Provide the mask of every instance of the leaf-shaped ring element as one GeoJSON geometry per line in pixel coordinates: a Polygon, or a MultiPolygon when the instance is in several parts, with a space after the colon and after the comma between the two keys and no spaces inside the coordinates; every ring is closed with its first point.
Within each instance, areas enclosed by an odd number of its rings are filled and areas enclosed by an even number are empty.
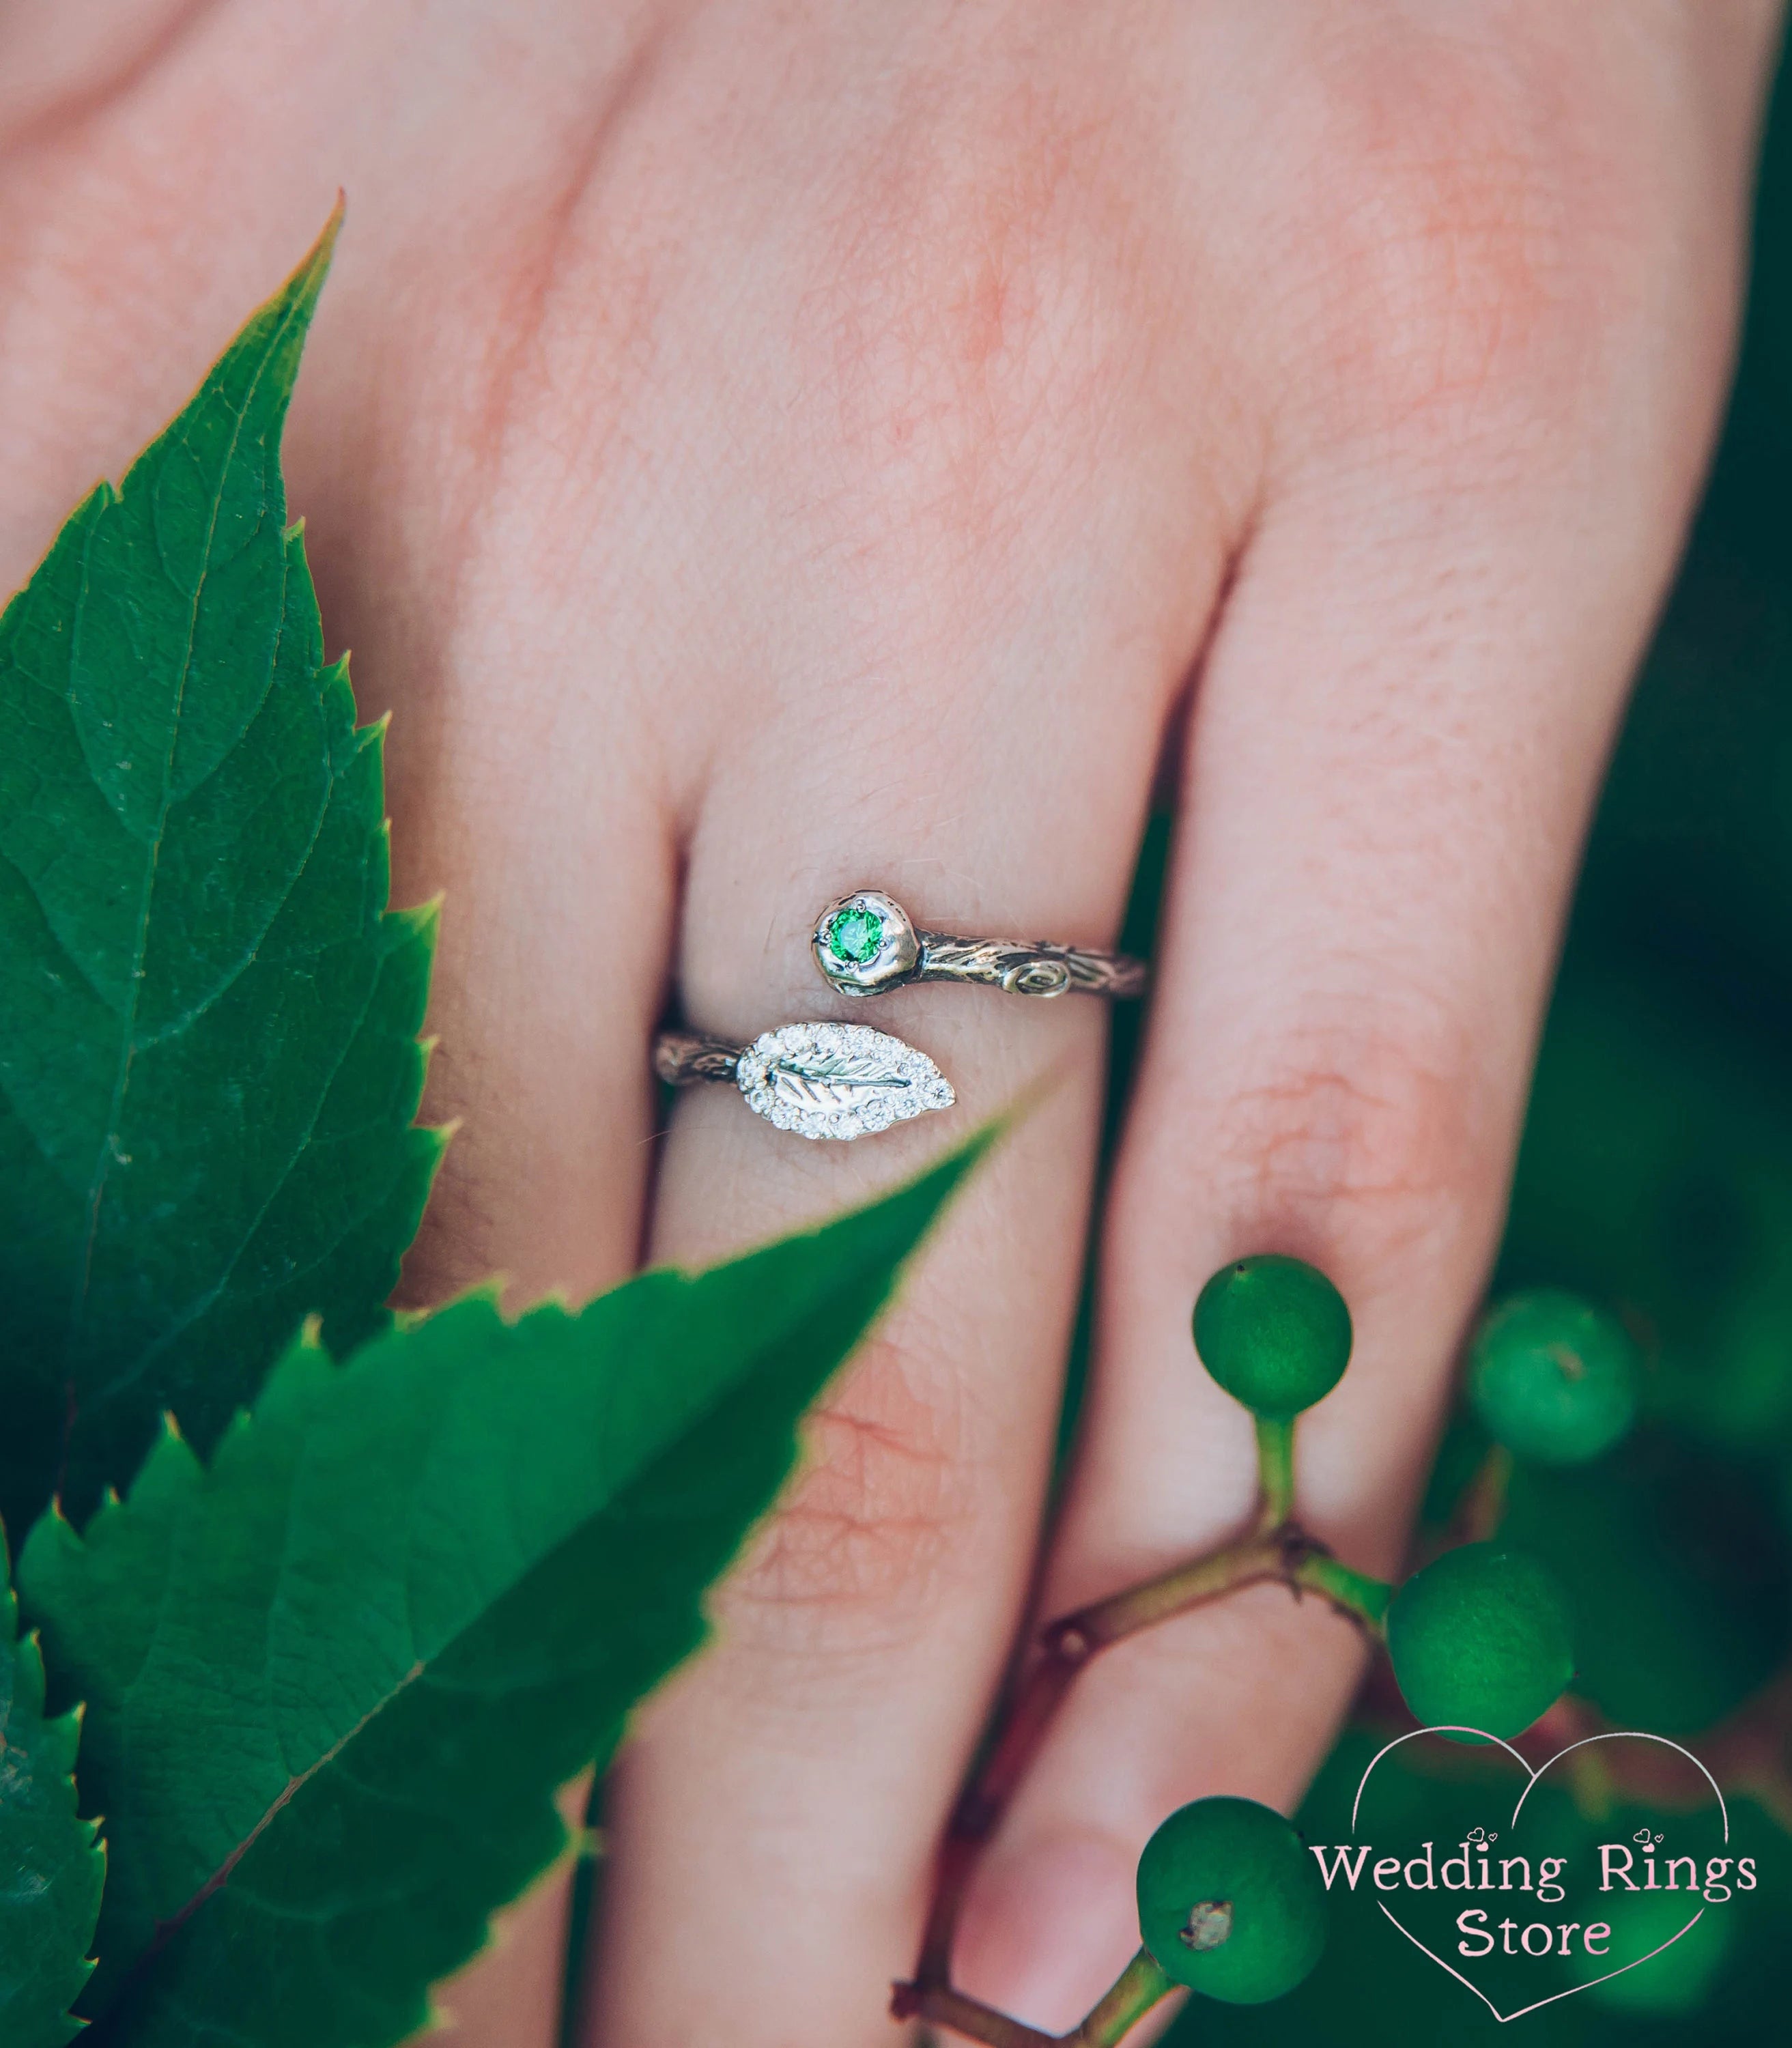
{"type": "Polygon", "coordinates": [[[837,898],[822,912],[812,933],[812,952],[822,974],[838,991],[855,997],[875,995],[911,982],[948,981],[998,987],[1014,993],[1043,998],[1076,992],[1123,998],[1142,995],[1149,977],[1146,962],[1128,956],[1056,944],[969,938],[917,928],[904,908],[884,891],[865,888],[837,898]]]}
{"type": "Polygon", "coordinates": [[[654,1068],[660,1080],[677,1087],[701,1081],[734,1081],[751,1108],[777,1127],[809,1138],[851,1139],[954,1104],[954,1088],[929,1057],[892,1035],[863,1026],[803,1022],[769,1030],[744,1047],[698,1034],[669,1030],[661,1033],[654,1046],[654,1068]]]}

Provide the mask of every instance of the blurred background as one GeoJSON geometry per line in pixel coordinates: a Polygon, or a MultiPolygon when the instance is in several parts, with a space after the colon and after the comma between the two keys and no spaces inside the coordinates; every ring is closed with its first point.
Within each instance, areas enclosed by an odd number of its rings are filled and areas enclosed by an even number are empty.
{"type": "MultiPolygon", "coordinates": [[[[1530,1747],[1536,1763],[1584,1728],[1633,1726],[1680,1738],[1709,1763],[1730,1796],[1733,1848],[1759,1858],[1760,1888],[1708,1910],[1693,1931],[1641,1968],[1526,2015],[1515,2024],[1529,2048],[1792,2041],[1792,85],[1782,72],[1763,165],[1752,287],[1739,380],[1705,503],[1635,700],[1591,841],[1537,1075],[1495,1291],[1540,1282],[1568,1286],[1618,1309],[1647,1360],[1643,1426],[1591,1468],[1515,1474],[1505,1529],[1552,1560],[1575,1594],[1581,1620],[1579,1708],[1530,1747]]],[[[1362,1893],[1336,1899],[1328,1957],[1299,1992],[1274,2006],[1235,2009],[1197,1999],[1169,2038],[1176,2044],[1453,2044],[1513,2038],[1467,1990],[1408,1945],[1362,1893]]],[[[1435,1742],[1406,1745],[1378,1769],[1375,1796],[1445,1848],[1511,1799],[1520,1775],[1435,1742]]],[[[1623,1770],[1549,1775],[1539,1792],[1554,1839],[1627,1840],[1637,1828],[1715,1833],[1715,1802],[1693,1813],[1691,1771],[1639,1790],[1623,1770]]],[[[1348,1841],[1350,1805],[1365,1762],[1409,1720],[1375,1681],[1299,1818],[1310,1840],[1348,1841]]],[[[1432,1532],[1445,1525],[1484,1449],[1464,1420],[1445,1442],[1425,1511],[1432,1532]]],[[[1569,1965],[1530,1964],[1538,1997],[1566,1987],[1569,1965]]]]}

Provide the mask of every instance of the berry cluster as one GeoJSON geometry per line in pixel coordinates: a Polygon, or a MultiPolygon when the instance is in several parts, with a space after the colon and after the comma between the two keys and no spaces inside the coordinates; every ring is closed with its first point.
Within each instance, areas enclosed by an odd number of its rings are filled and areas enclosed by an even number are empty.
{"type": "MultiPolygon", "coordinates": [[[[1247,1584],[1271,1579],[1323,1596],[1386,1650],[1402,1698],[1419,1722],[1464,1741],[1517,1736],[1551,1707],[1573,1674],[1573,1623],[1565,1593],[1543,1562],[1496,1540],[1466,1542],[1437,1556],[1396,1588],[1341,1563],[1295,1519],[1294,1442],[1297,1419],[1337,1386],[1350,1360],[1354,1334],[1346,1302],[1327,1276],[1297,1259],[1269,1254],[1228,1263],[1202,1288],[1193,1316],[1195,1350],[1211,1377],[1253,1414],[1258,1442],[1261,1505],[1254,1530],[1238,1542],[1063,1618],[1047,1630],[981,1771],[961,1801],[942,1851],[933,1906],[914,1980],[895,1988],[895,2015],[917,2015],[996,2048],[1045,2048],[1049,2040],[1112,2048],[1152,2006],[1177,1985],[1228,2003],[1261,2003],[1293,1990],[1317,1962],[1326,1934],[1324,1887],[1317,1867],[1289,1821],[1271,1809],[1235,1797],[1200,1799],[1170,1815],[1148,1841],[1137,1868],[1140,1951],[1112,1988],[1070,2035],[1051,2038],[960,1994],[950,1984],[951,1939],[969,1874],[1078,1669],[1108,1643],[1247,1584]]],[[[1500,1497],[1514,1456],[1561,1465],[1593,1458],[1624,1433],[1635,1412],[1636,1356],[1617,1321],[1560,1290],[1538,1290],[1509,1298],[1486,1317],[1470,1347],[1468,1398],[1495,1444],[1482,1492],[1500,1497]]]]}

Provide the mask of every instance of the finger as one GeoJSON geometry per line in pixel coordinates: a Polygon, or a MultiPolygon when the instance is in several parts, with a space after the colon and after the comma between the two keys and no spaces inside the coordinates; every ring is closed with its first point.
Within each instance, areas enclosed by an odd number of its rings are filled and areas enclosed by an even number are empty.
{"type": "MultiPolygon", "coordinates": [[[[740,776],[692,855],[688,992],[702,1022],[746,1030],[777,1019],[784,991],[756,956],[757,934],[772,930],[799,964],[815,903],[871,860],[925,912],[1099,939],[1116,917],[1162,705],[1220,559],[1193,533],[1183,453],[1117,446],[1101,474],[1074,465],[1048,503],[983,449],[1052,461],[1039,425],[1066,411],[1096,421],[1132,364],[1076,357],[1081,391],[1014,392],[993,430],[982,409],[1011,372],[1004,329],[1037,289],[1018,243],[1061,187],[1031,164],[1034,137],[944,204],[976,204],[965,235],[935,250],[937,132],[907,138],[913,208],[859,270],[910,282],[916,248],[938,258],[907,308],[847,304],[831,323],[811,320],[839,278],[828,262],[772,283],[773,254],[789,240],[793,180],[781,158],[758,191],[740,170],[782,126],[770,107],[743,117],[731,45],[688,134],[641,118],[651,65],[631,76],[627,136],[612,137],[561,39],[549,107],[578,102],[577,148],[560,161],[482,65],[474,153],[427,161],[425,182],[345,160],[357,209],[313,346],[292,444],[295,504],[310,514],[332,639],[353,641],[363,707],[395,711],[390,761],[401,893],[446,890],[432,1112],[465,1116],[409,1285],[427,1297],[498,1265],[526,1290],[601,1285],[633,1256],[646,1046],[671,871],[661,797],[737,733],[707,716],[706,699],[732,703],[749,734],[771,729],[771,704],[742,700],[742,668],[809,681],[836,758],[824,774],[815,724],[787,716],[779,748],[816,777],[740,776]],[[844,359],[930,329],[942,303],[962,316],[940,363],[883,365],[841,435],[811,393],[840,397],[825,363],[767,398],[763,345],[803,316],[844,359]],[[846,759],[830,688],[871,659],[891,681],[855,692],[892,714],[846,759]],[[805,646],[766,630],[785,614],[828,619],[837,638],[805,646]],[[890,483],[917,420],[933,466],[898,493],[890,483]],[[1000,680],[1006,716],[961,722],[960,695],[1000,680]],[[968,568],[993,532],[1010,573],[995,595],[968,568]],[[1164,616],[1115,599],[1154,572],[1164,616]],[[888,526],[935,537],[926,564],[891,545],[888,526]],[[846,789],[880,808],[876,832],[840,807],[846,789]],[[656,696],[676,713],[647,733],[630,717],[656,696]],[[940,621],[976,615],[981,633],[956,641],[940,621]],[[1093,710],[1053,729],[1069,694],[1093,710]],[[815,828],[797,849],[766,824],[815,828]],[[482,188],[455,206],[456,174],[482,188]]],[[[1023,1584],[1082,1227],[1100,1010],[1072,1004],[986,1030],[995,997],[966,996],[942,1054],[987,1057],[958,1127],[1061,1057],[1083,1068],[960,1216],[956,1279],[876,1357],[815,1484],[739,1601],[737,1683],[680,1753],[669,1738],[623,1802],[614,1988],[630,2044],[697,2011],[696,2038],[743,2039],[743,2010],[784,2038],[790,1988],[829,2048],[862,2026],[882,2036],[884,1984],[909,1963],[923,1868],[1023,1584]],[[825,1759],[898,1757],[905,1775],[840,1817],[792,1759],[804,1747],[825,1759]],[[736,1913],[705,1971],[688,1968],[690,1897],[720,1878],[736,1913]],[[950,1555],[971,1522],[992,1539],[989,1557],[950,1555]],[[886,1709],[877,1674],[900,1668],[905,1705],[886,1709]],[[817,1674],[805,1701],[789,1678],[811,1645],[817,1674]],[[1003,1252],[1012,1214],[1037,1234],[1003,1252]],[[630,1813],[668,1837],[646,1851],[630,1813]]],[[[863,1193],[916,1154],[894,1138],[864,1162],[818,1160],[723,1100],[694,1105],[669,1177],[685,1189],[656,1248],[700,1257],[863,1193]]],[[[522,1935],[448,1994],[467,2038],[524,2040],[546,2015],[514,1965],[531,1954],[522,1935]]],[[[1104,277],[1028,360],[1070,359],[1092,327],[1119,357],[1134,299],[1104,277]]],[[[299,61],[276,36],[208,99],[227,126],[299,61]]],[[[858,238],[867,216],[828,189],[809,242],[858,238]]],[[[185,133],[190,99],[158,123],[152,95],[145,130],[185,133]]],[[[839,95],[855,132],[864,101],[839,95]]]]}
{"type": "MultiPolygon", "coordinates": [[[[388,750],[395,901],[444,898],[429,1018],[436,1038],[425,1117],[456,1124],[418,1241],[406,1259],[401,1298],[431,1306],[495,1274],[518,1305],[556,1290],[579,1301],[623,1279],[638,1259],[654,1111],[651,1076],[641,1055],[661,1002],[677,870],[669,785],[639,707],[670,650],[642,643],[620,607],[599,645],[588,631],[593,588],[630,560],[626,541],[588,513],[593,478],[573,423],[546,396],[565,351],[581,349],[585,308],[551,309],[530,342],[549,367],[535,404],[512,401],[499,447],[478,410],[417,420],[431,456],[510,507],[502,518],[475,519],[451,490],[419,493],[407,487],[417,451],[387,442],[384,463],[367,460],[355,419],[403,413],[417,367],[390,359],[371,390],[345,370],[340,351],[359,353],[354,301],[385,259],[373,234],[339,258],[343,318],[318,335],[319,401],[296,419],[294,474],[319,535],[326,615],[355,646],[353,674],[363,716],[392,711],[388,750]],[[584,545],[568,545],[562,525],[568,502],[584,510],[584,545]],[[443,602],[444,564],[452,561],[456,601],[443,602]]],[[[488,1948],[440,1990],[439,2004],[458,2048],[546,2048],[558,2036],[572,1868],[564,1859],[496,1921],[488,1948]]],[[[419,332],[436,323],[413,306],[419,332]]]]}
{"type": "MultiPolygon", "coordinates": [[[[807,937],[820,907],[851,886],[886,887],[925,925],[992,937],[1032,932],[1103,944],[1116,929],[1170,690],[1221,553],[1185,515],[1146,534],[1130,518],[1099,536],[1054,493],[1034,495],[1024,549],[945,535],[954,569],[878,538],[846,554],[788,534],[789,559],[746,568],[784,599],[805,636],[764,665],[800,682],[749,698],[731,715],[689,852],[681,980],[689,1020],[738,1038],[785,1020],[832,1016],[894,1032],[935,1057],[959,1092],[955,1111],[848,1146],[801,1142],[751,1117],[731,1090],[697,1092],[677,1111],[658,1190],[654,1256],[703,1259],[865,1197],[1048,1076],[1052,1083],[959,1201],[894,1310],[824,1408],[810,1437],[811,1468],[719,1602],[719,1641],[652,1706],[624,1759],[606,1820],[615,1852],[593,1992],[593,2038],[634,2045],[708,2039],[819,2048],[888,2038],[888,1985],[910,1969],[936,1837],[1025,1600],[1084,1234],[1106,1018],[1100,1003],[926,986],[854,1003],[828,990],[809,960],[807,937]],[[1166,599],[1142,631],[1128,559],[1166,599]]],[[[937,471],[902,483],[902,502],[939,503],[937,471]]]]}
{"type": "MultiPolygon", "coordinates": [[[[418,420],[430,455],[506,511],[485,519],[452,491],[409,489],[417,449],[390,448],[389,469],[361,462],[355,418],[398,414],[418,367],[389,360],[386,383],[367,390],[348,376],[329,394],[336,405],[298,419],[297,473],[312,475],[334,541],[324,560],[328,615],[356,640],[355,684],[364,712],[393,709],[389,756],[397,901],[440,892],[444,904],[429,1015],[436,1034],[425,1115],[459,1125],[404,1278],[403,1298],[430,1306],[495,1273],[518,1305],[557,1290],[576,1301],[623,1280],[638,1258],[655,1101],[644,1049],[662,1002],[677,868],[672,781],[641,707],[676,656],[634,609],[617,603],[595,641],[588,623],[607,579],[649,588],[657,572],[648,538],[608,525],[593,506],[607,480],[562,393],[588,347],[589,304],[545,304],[535,331],[506,333],[506,347],[534,349],[543,368],[540,390],[508,398],[499,436],[488,409],[418,420]],[[456,601],[441,595],[452,561],[456,601]]],[[[564,1858],[495,1923],[489,1947],[440,1990],[438,2003],[459,2048],[549,2048],[561,2022],[572,1866],[564,1858]]],[[[319,335],[325,384],[357,343],[353,299],[382,262],[373,237],[343,245],[342,325],[319,335]]],[[[589,1785],[584,1779],[561,1810],[574,1825],[589,1785]]],[[[420,332],[436,323],[413,308],[420,332]]]]}
{"type": "MultiPolygon", "coordinates": [[[[1528,383],[1484,417],[1457,421],[1455,448],[1403,425],[1306,469],[1274,497],[1237,580],[1200,685],[1150,1038],[1106,1231],[1100,1359],[1080,1458],[1046,1594],[1051,1612],[1115,1590],[1236,1532],[1251,1507],[1255,1474],[1249,1418],[1202,1374],[1190,1346],[1189,1311],[1202,1281],[1233,1256],[1275,1249],[1319,1263],[1344,1290],[1358,1333],[1349,1375],[1300,1429],[1299,1513],[1360,1568],[1391,1573],[1439,1417],[1452,1357],[1494,1246],[1540,1010],[1582,825],[1639,643],[1670,566],[1718,380],[1692,376],[1692,402],[1666,389],[1626,389],[1591,424],[1565,397],[1528,383]],[[1582,426],[1542,452],[1552,405],[1582,426]],[[1515,444],[1535,452],[1524,474],[1491,455],[1515,444]]],[[[1223,1790],[1290,1806],[1323,1748],[1361,1666],[1353,1630],[1321,1607],[1263,1587],[1120,1644],[1084,1671],[985,1867],[960,1948],[964,1986],[1043,2027],[1066,2027],[1089,2006],[1135,1945],[1131,1868],[1150,1829],[1183,1800],[1223,1790]]]]}
{"type": "MultiPolygon", "coordinates": [[[[435,2027],[458,2048],[548,2048],[560,2040],[568,1971],[568,1942],[573,1895],[574,1852],[570,1847],[519,1900],[495,1918],[486,1945],[475,1959],[432,1992],[435,2027]]],[[[556,1802],[570,1840],[576,1842],[582,1831],[592,1786],[588,1772],[561,1790],[556,1802]]]]}
{"type": "MultiPolygon", "coordinates": [[[[686,1006],[698,1022],[740,1038],[778,1022],[831,1015],[893,1031],[935,1057],[959,1092],[952,1112],[847,1146],[805,1142],[751,1117],[734,1090],[713,1089],[680,1107],[663,1166],[654,1255],[702,1260],[863,1199],[1049,1076],[1051,1084],[960,1200],[902,1297],[813,1427],[809,1468],[720,1603],[720,1640],[651,1711],[626,1757],[609,1814],[615,1873],[601,1965],[599,2038],[615,2042],[705,2038],[832,2044],[881,2038],[890,1980],[907,1972],[933,1840],[1025,1597],[1085,1224],[1104,1020],[1099,1005],[930,987],[854,1006],[827,990],[807,961],[807,932],[820,906],[856,880],[888,886],[925,922],[1108,936],[1123,897],[1125,856],[1148,786],[1155,717],[1140,706],[1084,789],[1086,815],[1072,835],[1026,825],[1059,772],[1053,761],[1007,752],[1008,790],[991,798],[981,743],[886,779],[878,818],[856,818],[822,775],[792,787],[768,762],[743,762],[716,794],[692,856],[686,914],[686,1006]],[[692,1949],[691,1900],[722,1899],[692,1949]],[[756,840],[751,870],[735,850],[756,840]]],[[[902,758],[871,714],[870,751],[902,758]]]]}
{"type": "Polygon", "coordinates": [[[166,7],[132,8],[127,25],[6,21],[0,164],[21,231],[7,239],[0,565],[11,588],[79,492],[111,474],[176,407],[234,325],[308,246],[344,180],[354,195],[296,396],[285,449],[292,510],[304,517],[331,650],[349,646],[361,715],[394,714],[386,749],[397,903],[445,895],[432,1002],[431,1118],[461,1119],[406,1285],[419,1301],[501,1270],[522,1295],[560,1286],[580,1295],[621,1277],[637,1251],[652,1093],[638,1064],[609,1049],[638,1044],[659,1002],[676,875],[664,763],[649,751],[639,708],[674,657],[634,606],[617,605],[595,636],[591,607],[606,577],[651,589],[650,542],[626,516],[611,526],[591,293],[555,290],[543,273],[543,224],[613,87],[613,29],[513,42],[506,65],[479,66],[455,35],[433,39],[422,64],[409,25],[350,0],[298,23],[246,7],[206,8],[165,37],[166,7]],[[361,101],[401,72],[403,118],[365,120],[361,101]],[[477,148],[441,149],[477,103],[477,148]],[[188,139],[173,162],[156,138],[176,131],[188,139]]]}
{"type": "MultiPolygon", "coordinates": [[[[354,196],[298,393],[287,448],[293,506],[304,514],[332,647],[350,645],[362,716],[392,713],[386,753],[396,902],[444,899],[429,1018],[435,1039],[425,1119],[458,1124],[404,1275],[403,1298],[429,1306],[495,1274],[518,1305],[559,1290],[576,1301],[623,1279],[638,1260],[655,1099],[640,1052],[661,1003],[677,871],[670,780],[641,708],[677,659],[652,615],[663,537],[620,511],[592,386],[595,291],[549,289],[531,185],[559,187],[565,146],[555,119],[576,98],[581,123],[602,118],[606,82],[588,41],[560,39],[553,95],[534,66],[476,79],[480,150],[429,162],[427,219],[419,219],[416,161],[382,142],[406,130],[431,138],[464,111],[436,96],[460,59],[448,37],[398,124],[365,123],[322,153],[354,196]],[[450,196],[455,165],[470,189],[450,196]]],[[[564,1859],[495,1921],[489,1946],[438,1993],[452,2039],[463,2048],[549,2048],[560,2021],[571,1871],[564,1859]]],[[[292,86],[302,66],[340,64],[340,39],[317,33],[299,53],[239,17],[258,49],[224,48],[181,97],[231,107],[337,103],[336,83],[292,86]]],[[[378,76],[382,54],[374,37],[358,46],[367,75],[378,76]]],[[[583,1809],[584,1783],[560,1802],[569,1827],[583,1809]]]]}

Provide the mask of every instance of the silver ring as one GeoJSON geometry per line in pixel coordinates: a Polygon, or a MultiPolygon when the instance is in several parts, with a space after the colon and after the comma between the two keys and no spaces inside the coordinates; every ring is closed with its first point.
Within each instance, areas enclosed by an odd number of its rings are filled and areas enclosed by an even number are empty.
{"type": "Polygon", "coordinates": [[[660,1080],[677,1087],[707,1081],[733,1081],[750,1108],[778,1127],[812,1139],[851,1139],[954,1104],[954,1088],[929,1058],[894,1036],[864,1026],[802,1022],[769,1030],[744,1047],[703,1034],[669,1030],[658,1034],[654,1050],[654,1069],[660,1080]]]}
{"type": "Polygon", "coordinates": [[[822,974],[840,993],[853,996],[873,995],[916,981],[952,982],[998,987],[1014,994],[1048,998],[1071,991],[1125,999],[1143,995],[1149,976],[1146,962],[1128,956],[1053,944],[968,938],[917,928],[902,906],[882,890],[862,889],[838,898],[821,912],[812,936],[812,952],[822,974]]]}

